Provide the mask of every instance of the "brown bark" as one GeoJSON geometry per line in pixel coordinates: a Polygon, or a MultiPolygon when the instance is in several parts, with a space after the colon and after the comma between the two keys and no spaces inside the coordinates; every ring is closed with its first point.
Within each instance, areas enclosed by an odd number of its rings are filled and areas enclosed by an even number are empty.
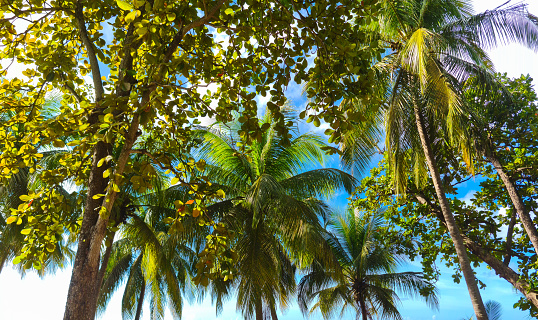
{"type": "Polygon", "coordinates": [[[526,209],[522,199],[518,192],[516,187],[508,175],[505,171],[499,159],[492,153],[487,156],[488,161],[493,165],[496,170],[498,175],[501,179],[510,197],[522,224],[534,248],[536,253],[538,254],[538,232],[535,225],[526,209]]]}
{"type": "Polygon", "coordinates": [[[110,245],[107,246],[101,262],[101,265],[98,276],[98,280],[96,286],[97,294],[99,294],[103,279],[106,272],[112,249],[112,244],[115,233],[116,232],[114,232],[111,237],[111,241],[110,245]]]}
{"type": "MultiPolygon", "coordinates": [[[[520,275],[514,271],[507,265],[489,253],[490,249],[485,249],[479,244],[470,239],[466,234],[461,234],[466,247],[476,256],[483,261],[495,271],[497,275],[506,280],[511,284],[519,291],[532,303],[538,308],[538,298],[536,292],[530,292],[530,287],[528,283],[520,279],[520,275]]],[[[415,196],[419,203],[426,205],[430,208],[431,212],[437,216],[446,228],[446,223],[439,207],[433,204],[421,194],[416,194],[415,196]]],[[[511,256],[515,253],[507,252],[507,255],[511,256]]]]}
{"type": "Polygon", "coordinates": [[[446,225],[455,247],[460,267],[465,279],[473,307],[477,320],[487,320],[488,318],[470,262],[466,250],[466,248],[446,197],[442,184],[439,172],[425,131],[425,127],[421,112],[418,106],[415,106],[414,111],[417,128],[427,164],[431,175],[440,206],[446,225]]]}
{"type": "Polygon", "coordinates": [[[146,285],[144,280],[143,283],[140,294],[137,304],[137,308],[136,313],[134,320],[140,320],[140,318],[142,310],[145,294],[146,285]]]}
{"type": "Polygon", "coordinates": [[[260,298],[258,298],[255,303],[255,312],[256,320],[264,320],[263,307],[262,302],[260,298]]]}
{"type": "Polygon", "coordinates": [[[361,310],[361,314],[362,320],[368,320],[368,313],[364,299],[359,299],[358,302],[361,310]]]}
{"type": "Polygon", "coordinates": [[[510,253],[512,249],[513,237],[513,233],[514,227],[516,223],[516,214],[515,209],[512,213],[511,218],[508,226],[506,239],[506,243],[505,247],[506,253],[504,257],[503,263],[508,267],[512,256],[510,253]]]}
{"type": "Polygon", "coordinates": [[[270,309],[271,313],[271,316],[272,320],[278,320],[278,316],[276,310],[274,306],[273,305],[270,309]]]}
{"type": "Polygon", "coordinates": [[[99,259],[90,260],[89,256],[92,239],[94,238],[94,228],[99,216],[97,209],[101,206],[103,200],[97,199],[93,199],[93,196],[103,192],[108,184],[108,180],[103,178],[103,172],[107,166],[98,167],[97,164],[100,159],[106,157],[110,152],[109,147],[104,142],[100,142],[94,147],[92,166],[89,181],[88,195],[86,201],[78,243],[78,247],[69,288],[64,317],[65,320],[93,320],[95,316],[97,302],[98,292],[96,284],[98,279],[99,259]]]}
{"type": "Polygon", "coordinates": [[[538,307],[538,295],[534,292],[530,292],[530,287],[528,283],[520,279],[520,275],[492,255],[486,250],[466,236],[462,235],[465,244],[470,250],[474,254],[485,262],[502,278],[506,280],[510,283],[528,299],[534,306],[538,307]]]}

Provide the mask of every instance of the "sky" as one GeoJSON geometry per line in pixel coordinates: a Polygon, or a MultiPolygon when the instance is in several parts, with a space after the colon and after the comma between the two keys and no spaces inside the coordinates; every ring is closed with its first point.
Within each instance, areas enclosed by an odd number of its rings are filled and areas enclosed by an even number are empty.
{"type": "MultiPolygon", "coordinates": [[[[35,273],[30,273],[22,279],[19,274],[8,265],[0,274],[0,320],[27,320],[31,319],[54,320],[63,318],[63,314],[71,272],[70,267],[41,279],[35,273]]],[[[451,277],[452,272],[438,263],[442,274],[436,285],[439,290],[440,304],[439,310],[430,310],[422,301],[402,300],[400,311],[405,320],[452,320],[472,317],[473,312],[465,284],[454,284],[451,277]]],[[[534,79],[538,79],[538,55],[519,45],[509,45],[491,51],[490,55],[498,72],[505,72],[511,77],[517,77],[523,74],[530,74],[534,79]]],[[[518,295],[506,281],[497,277],[493,271],[481,266],[476,271],[479,278],[488,286],[481,291],[484,301],[492,299],[501,303],[503,307],[503,319],[525,319],[527,314],[511,307],[519,299],[518,295]]],[[[184,308],[183,319],[188,320],[202,319],[206,320],[217,319],[243,319],[235,310],[235,302],[232,298],[224,307],[223,311],[217,318],[214,308],[208,299],[200,303],[187,303],[184,308]]],[[[105,313],[99,319],[108,320],[121,319],[120,309],[122,287],[117,293],[112,299],[105,313]]],[[[475,13],[502,5],[507,0],[474,0],[475,13]]],[[[298,86],[290,86],[287,94],[298,108],[304,106],[305,101],[298,86]]],[[[279,318],[283,320],[301,319],[302,316],[295,303],[279,318]]],[[[461,199],[469,199],[477,188],[477,182],[470,181],[460,192],[461,199]]],[[[538,16],[538,0],[529,0],[529,11],[538,16]]],[[[420,265],[414,262],[405,267],[406,271],[419,271],[420,265]]],[[[342,207],[343,200],[347,195],[342,194],[332,204],[342,207]]],[[[149,319],[148,305],[146,305],[143,319],[149,319]]],[[[318,314],[314,314],[309,319],[322,319],[318,314]]],[[[172,319],[169,312],[164,319],[172,319]]],[[[316,128],[317,132],[322,133],[324,129],[316,128]]],[[[335,165],[334,160],[326,165],[335,165]]],[[[259,103],[264,103],[266,99],[261,99],[259,103]]],[[[354,319],[351,315],[344,319],[354,319]]]]}

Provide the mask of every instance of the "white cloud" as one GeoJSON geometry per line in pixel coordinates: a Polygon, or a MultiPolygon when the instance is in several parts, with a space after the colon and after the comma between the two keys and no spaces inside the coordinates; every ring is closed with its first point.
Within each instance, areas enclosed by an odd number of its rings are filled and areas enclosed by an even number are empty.
{"type": "Polygon", "coordinates": [[[472,200],[474,197],[474,193],[475,195],[476,190],[469,190],[466,195],[463,198],[459,199],[463,201],[468,205],[472,205],[471,199],[472,200]]]}

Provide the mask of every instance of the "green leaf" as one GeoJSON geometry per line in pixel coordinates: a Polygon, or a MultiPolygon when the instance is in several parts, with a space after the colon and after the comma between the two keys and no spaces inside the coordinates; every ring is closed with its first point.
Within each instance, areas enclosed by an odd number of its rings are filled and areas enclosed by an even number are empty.
{"type": "Polygon", "coordinates": [[[125,11],[129,11],[133,9],[134,7],[132,5],[125,1],[120,0],[116,0],[117,4],[120,8],[121,9],[125,11]]]}

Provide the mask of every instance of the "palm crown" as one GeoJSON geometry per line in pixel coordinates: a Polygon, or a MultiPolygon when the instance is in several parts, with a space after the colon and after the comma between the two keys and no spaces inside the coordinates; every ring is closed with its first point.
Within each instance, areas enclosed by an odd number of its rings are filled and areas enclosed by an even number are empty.
{"type": "MultiPolygon", "coordinates": [[[[290,146],[284,147],[281,143],[281,138],[275,133],[269,115],[261,121],[268,124],[269,129],[241,153],[241,138],[236,133],[240,128],[240,122],[201,132],[206,142],[198,149],[198,155],[207,160],[207,175],[227,193],[228,199],[219,205],[222,209],[220,219],[237,233],[234,247],[238,254],[237,266],[239,277],[227,283],[237,288],[238,307],[248,319],[255,314],[258,320],[266,313],[276,320],[276,308],[278,304],[284,309],[295,290],[294,268],[307,266],[315,256],[330,260],[330,252],[324,241],[320,219],[329,215],[329,209],[322,199],[341,188],[351,193],[355,184],[354,178],[343,171],[325,168],[306,171],[313,164],[321,164],[326,156],[322,149],[325,145],[320,137],[310,134],[299,134],[294,130],[290,146]]],[[[223,296],[228,293],[228,287],[214,280],[213,285],[218,307],[223,296]]]]}

